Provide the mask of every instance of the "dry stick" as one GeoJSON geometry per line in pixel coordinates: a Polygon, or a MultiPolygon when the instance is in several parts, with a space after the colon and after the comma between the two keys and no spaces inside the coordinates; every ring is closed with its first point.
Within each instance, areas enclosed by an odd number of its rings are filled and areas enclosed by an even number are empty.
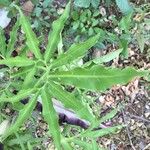
{"type": "Polygon", "coordinates": [[[148,120],[142,117],[131,114],[128,115],[132,118],[136,118],[135,119],[139,120],[150,123],[150,120],[148,120]]]}
{"type": "Polygon", "coordinates": [[[145,150],[149,148],[150,147],[150,143],[146,146],[145,146],[143,150],[145,150]]]}
{"type": "Polygon", "coordinates": [[[130,135],[129,127],[128,127],[126,118],[123,108],[122,111],[124,123],[126,124],[126,129],[127,133],[130,143],[131,146],[133,150],[137,150],[136,149],[133,144],[132,141],[132,139],[130,135]]]}
{"type": "MultiPolygon", "coordinates": [[[[79,117],[70,109],[65,108],[61,102],[56,100],[57,99],[52,99],[53,101],[53,105],[55,110],[59,117],[60,122],[65,122],[65,123],[74,125],[79,126],[85,129],[87,129],[90,125],[90,124],[87,120],[83,119],[82,119],[79,117]]],[[[42,112],[42,102],[40,97],[38,97],[38,102],[36,108],[38,111],[42,112]]],[[[106,128],[108,127],[102,124],[101,125],[100,123],[99,128],[106,128]]],[[[25,104],[29,102],[27,100],[23,100],[22,103],[25,104]]]]}
{"type": "MultiPolygon", "coordinates": [[[[59,113],[59,117],[63,116],[65,118],[64,121],[62,117],[62,120],[69,124],[76,125],[77,125],[83,128],[87,129],[90,125],[90,124],[87,120],[83,119],[82,119],[75,114],[74,111],[73,111],[70,109],[66,109],[61,102],[55,99],[52,99],[54,108],[57,113],[58,115],[59,113]]],[[[108,127],[102,124],[100,124],[99,127],[102,128],[106,128],[108,127]]],[[[37,100],[40,102],[42,101],[37,100]]],[[[41,104],[42,106],[42,103],[41,104]]]]}

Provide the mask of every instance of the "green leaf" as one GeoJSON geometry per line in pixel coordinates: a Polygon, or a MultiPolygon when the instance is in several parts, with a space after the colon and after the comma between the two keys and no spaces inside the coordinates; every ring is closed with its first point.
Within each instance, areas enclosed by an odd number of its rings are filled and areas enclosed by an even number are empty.
{"type": "Polygon", "coordinates": [[[17,77],[24,76],[32,70],[33,69],[29,66],[21,68],[20,67],[17,71],[17,72],[12,73],[11,76],[13,78],[17,77]]]}
{"type": "Polygon", "coordinates": [[[72,150],[72,146],[71,148],[70,144],[67,143],[66,139],[62,137],[61,142],[64,149],[65,150],[72,150]]]}
{"type": "MultiPolygon", "coordinates": [[[[22,142],[22,143],[26,144],[28,140],[29,141],[34,138],[31,136],[33,135],[27,134],[23,135],[20,137],[20,139],[22,142]]],[[[20,144],[19,143],[18,139],[10,139],[7,144],[10,146],[16,145],[20,144]]]]}
{"type": "MultiPolygon", "coordinates": [[[[85,11],[86,12],[83,11],[80,16],[80,18],[79,18],[82,23],[86,22],[87,20],[87,12],[85,11]]],[[[83,25],[84,25],[84,24],[83,23],[83,25]]]]}
{"type": "Polygon", "coordinates": [[[100,0],[75,0],[74,2],[76,6],[80,7],[87,8],[90,6],[91,3],[93,7],[97,8],[99,5],[100,4],[100,0]]]}
{"type": "Polygon", "coordinates": [[[15,134],[20,146],[22,150],[26,150],[24,143],[22,142],[18,133],[16,132],[15,134]]]}
{"type": "Polygon", "coordinates": [[[147,72],[143,71],[138,71],[133,68],[128,67],[128,68],[123,69],[113,68],[106,68],[102,66],[94,66],[90,68],[76,68],[72,70],[68,71],[57,71],[49,75],[49,78],[51,78],[51,80],[55,80],[65,84],[73,85],[80,88],[91,90],[100,90],[102,91],[112,87],[113,85],[120,84],[125,84],[132,80],[134,77],[147,75],[147,72]]]}
{"type": "MultiPolygon", "coordinates": [[[[71,14],[72,19],[76,21],[78,21],[78,20],[80,16],[78,11],[73,11],[71,14]]],[[[73,23],[74,23],[74,22],[73,21],[73,23]]]]}
{"type": "Polygon", "coordinates": [[[118,49],[118,50],[111,52],[103,56],[99,57],[96,58],[92,60],[95,64],[105,63],[110,61],[118,57],[120,53],[121,53],[123,49],[118,49]]]}
{"type": "Polygon", "coordinates": [[[81,7],[88,8],[90,5],[91,0],[75,0],[74,2],[76,6],[81,7]]]}
{"type": "Polygon", "coordinates": [[[73,30],[77,30],[80,24],[80,22],[78,21],[74,22],[73,23],[73,30]]]}
{"type": "Polygon", "coordinates": [[[106,32],[106,35],[104,36],[108,37],[106,39],[113,44],[118,42],[119,40],[118,35],[115,34],[110,32],[106,32]]]}
{"type": "Polygon", "coordinates": [[[0,64],[2,65],[2,64],[12,67],[14,66],[21,67],[34,65],[35,63],[33,60],[26,58],[18,56],[14,57],[13,57],[5,59],[0,60],[0,64]]]}
{"type": "Polygon", "coordinates": [[[31,68],[31,70],[26,76],[22,86],[22,89],[27,89],[32,87],[32,84],[34,80],[34,75],[36,74],[37,68],[35,67],[34,66],[32,70],[31,68]]]}
{"type": "Polygon", "coordinates": [[[33,98],[29,101],[29,103],[25,105],[23,109],[19,112],[19,115],[17,119],[14,124],[10,127],[6,133],[1,137],[2,141],[12,134],[16,132],[19,128],[30,116],[32,112],[36,105],[37,99],[39,93],[36,93],[33,98]]]}
{"type": "Polygon", "coordinates": [[[108,134],[113,134],[117,132],[118,130],[122,129],[123,126],[121,125],[119,125],[114,127],[110,127],[103,129],[94,131],[90,131],[86,132],[83,134],[82,133],[82,137],[86,137],[95,138],[101,137],[108,134]]]}
{"type": "Polygon", "coordinates": [[[41,56],[40,50],[38,46],[39,46],[39,42],[38,39],[37,39],[35,34],[32,30],[31,25],[29,21],[24,15],[19,7],[15,5],[15,7],[19,10],[20,16],[20,23],[24,32],[25,32],[27,40],[27,44],[29,48],[34,54],[36,58],[41,59],[42,59],[42,54],[41,56]]]}
{"type": "Polygon", "coordinates": [[[100,15],[100,11],[98,10],[94,10],[93,17],[96,17],[100,15]]]}
{"type": "Polygon", "coordinates": [[[13,27],[12,31],[10,33],[10,37],[9,42],[7,46],[7,50],[6,55],[7,58],[11,56],[12,52],[14,51],[14,47],[17,40],[17,31],[19,27],[20,24],[18,20],[13,27]]]}
{"type": "Polygon", "coordinates": [[[41,96],[42,98],[43,112],[42,111],[45,120],[48,124],[49,129],[54,140],[54,142],[58,150],[61,150],[61,142],[60,144],[61,139],[60,130],[58,122],[58,117],[53,106],[53,104],[52,99],[46,86],[42,89],[41,96]]]}
{"type": "Polygon", "coordinates": [[[63,13],[60,18],[52,23],[52,31],[49,35],[48,39],[48,43],[44,57],[46,61],[46,62],[50,61],[50,59],[53,55],[53,54],[55,51],[60,40],[60,34],[62,31],[64,27],[64,25],[69,16],[70,8],[70,2],[69,2],[66,7],[63,13]]]}
{"type": "Polygon", "coordinates": [[[80,139],[74,139],[73,142],[78,145],[80,146],[85,150],[93,150],[93,149],[92,145],[80,139]]]}
{"type": "Polygon", "coordinates": [[[55,98],[56,98],[63,103],[66,108],[70,108],[74,111],[75,111],[76,114],[82,118],[87,120],[93,123],[95,122],[95,119],[93,115],[85,104],[81,103],[83,102],[75,98],[73,94],[71,94],[68,92],[64,91],[60,85],[53,83],[55,82],[49,81],[49,87],[51,95],[55,98]]]}
{"type": "Polygon", "coordinates": [[[125,32],[130,34],[130,29],[132,22],[132,15],[134,14],[131,13],[123,17],[122,18],[120,22],[119,21],[119,26],[121,30],[125,31],[125,32]]]}
{"type": "MultiPolygon", "coordinates": [[[[99,24],[99,20],[95,19],[93,19],[92,22],[92,27],[96,26],[99,24]]],[[[92,28],[92,29],[93,29],[94,28],[92,28]]]]}
{"type": "Polygon", "coordinates": [[[95,45],[99,38],[99,34],[96,34],[98,35],[92,37],[86,41],[78,44],[73,44],[66,53],[64,53],[58,56],[58,58],[51,63],[51,68],[55,68],[60,66],[65,65],[72,62],[73,61],[79,58],[79,57],[83,57],[90,48],[95,45]]]}
{"type": "Polygon", "coordinates": [[[114,109],[112,110],[104,116],[101,118],[99,119],[101,120],[97,120],[99,121],[94,125],[95,129],[97,127],[102,123],[110,119],[111,119],[117,114],[118,110],[116,109],[114,109]]]}
{"type": "Polygon", "coordinates": [[[11,0],[0,0],[0,6],[4,7],[5,6],[9,6],[11,4],[11,0]]]}
{"type": "Polygon", "coordinates": [[[133,9],[129,3],[129,1],[127,0],[116,0],[116,3],[119,8],[123,14],[128,14],[134,11],[133,10],[133,9]]]}
{"type": "Polygon", "coordinates": [[[35,5],[39,3],[39,0],[31,0],[31,2],[35,5]]]}
{"type": "Polygon", "coordinates": [[[43,5],[44,8],[49,7],[47,6],[53,2],[53,0],[52,0],[44,0],[42,5],[43,5]]]}
{"type": "Polygon", "coordinates": [[[100,0],[91,0],[91,3],[93,7],[97,8],[99,6],[100,2],[100,0]]]}
{"type": "Polygon", "coordinates": [[[114,109],[101,118],[100,119],[99,124],[100,124],[110,119],[111,119],[117,114],[118,110],[116,109],[114,109]]]}
{"type": "Polygon", "coordinates": [[[121,54],[125,57],[123,58],[128,58],[129,53],[128,48],[128,40],[124,38],[123,38],[121,39],[120,40],[120,47],[124,49],[122,51],[121,54]]]}
{"type": "Polygon", "coordinates": [[[88,35],[91,36],[94,34],[94,31],[92,27],[90,27],[88,31],[88,35]]]}
{"type": "Polygon", "coordinates": [[[86,13],[88,17],[89,20],[88,21],[90,20],[92,15],[92,11],[89,9],[87,9],[86,13]]]}
{"type": "Polygon", "coordinates": [[[4,33],[4,31],[1,27],[0,30],[0,55],[1,53],[4,57],[6,53],[6,41],[5,43],[6,39],[4,33]]]}
{"type": "Polygon", "coordinates": [[[27,143],[28,150],[33,150],[33,146],[31,145],[29,141],[27,143]]]}
{"type": "Polygon", "coordinates": [[[26,89],[28,90],[24,90],[18,91],[20,92],[16,95],[8,98],[0,98],[0,102],[8,102],[13,103],[18,102],[23,99],[31,95],[35,90],[36,89],[26,89]]]}
{"type": "Polygon", "coordinates": [[[139,46],[140,52],[143,53],[145,44],[146,39],[145,41],[144,34],[142,32],[143,27],[144,26],[140,25],[138,27],[137,33],[135,35],[137,41],[139,46]]]}
{"type": "Polygon", "coordinates": [[[100,149],[98,144],[93,138],[92,141],[92,146],[93,150],[99,150],[100,149]]]}

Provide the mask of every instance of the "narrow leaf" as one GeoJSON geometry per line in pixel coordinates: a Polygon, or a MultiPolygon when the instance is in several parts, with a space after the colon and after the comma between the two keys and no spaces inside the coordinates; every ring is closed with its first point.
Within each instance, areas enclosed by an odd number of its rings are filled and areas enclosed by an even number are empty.
{"type": "Polygon", "coordinates": [[[0,60],[0,64],[2,65],[3,64],[11,67],[15,66],[20,67],[34,65],[35,63],[33,60],[26,58],[18,56],[10,58],[0,60]]]}
{"type": "Polygon", "coordinates": [[[111,52],[105,55],[98,58],[93,59],[92,61],[96,64],[98,64],[108,62],[118,57],[120,53],[121,53],[123,49],[118,49],[118,50],[111,52]]]}
{"type": "Polygon", "coordinates": [[[127,59],[129,55],[128,47],[128,43],[129,43],[127,39],[120,39],[120,47],[123,49],[121,55],[122,53],[123,57],[127,59]]]}
{"type": "Polygon", "coordinates": [[[101,118],[100,117],[100,121],[99,124],[104,122],[108,120],[113,118],[117,113],[118,112],[117,109],[113,109],[112,111],[108,113],[104,116],[101,118]]]}
{"type": "Polygon", "coordinates": [[[142,53],[143,53],[145,45],[145,41],[146,41],[142,32],[142,28],[141,30],[142,27],[139,27],[137,32],[135,36],[139,46],[141,54],[142,53]]]}
{"type": "Polygon", "coordinates": [[[29,101],[29,103],[25,105],[23,109],[19,112],[19,115],[16,121],[8,130],[4,135],[3,137],[2,135],[2,140],[6,139],[7,137],[16,132],[19,128],[30,116],[32,112],[36,105],[38,94],[39,93],[36,93],[33,98],[29,101]]]}
{"type": "Polygon", "coordinates": [[[68,142],[67,142],[65,138],[62,138],[61,142],[64,149],[65,150],[72,150],[72,148],[68,142]]]}
{"type": "Polygon", "coordinates": [[[98,144],[93,138],[92,141],[92,149],[95,150],[99,150],[100,149],[98,144]]]}
{"type": "Polygon", "coordinates": [[[102,91],[112,87],[114,85],[118,84],[122,85],[127,83],[134,78],[134,77],[147,75],[147,72],[145,71],[140,71],[136,70],[133,68],[129,67],[124,69],[112,68],[106,68],[103,66],[92,66],[94,67],[89,68],[91,67],[84,69],[86,68],[76,68],[72,70],[68,71],[57,71],[53,73],[50,74],[49,77],[50,78],[54,80],[58,81],[65,84],[73,85],[80,88],[91,90],[100,90],[102,91]]]}
{"type": "Polygon", "coordinates": [[[26,76],[22,86],[22,89],[27,89],[32,87],[32,84],[34,80],[34,75],[36,74],[37,68],[34,67],[26,76]]]}
{"type": "Polygon", "coordinates": [[[64,25],[69,16],[70,8],[70,2],[69,2],[66,7],[63,13],[60,18],[52,23],[52,32],[49,34],[48,43],[44,57],[46,61],[47,63],[53,55],[53,54],[55,51],[60,40],[60,34],[62,31],[64,27],[64,25]]]}
{"type": "Polygon", "coordinates": [[[29,141],[27,143],[28,150],[33,150],[33,146],[31,145],[29,141]]]}
{"type": "Polygon", "coordinates": [[[15,72],[11,74],[11,78],[19,77],[22,76],[26,76],[24,75],[28,73],[33,69],[29,66],[27,67],[23,67],[18,69],[17,72],[15,72]]]}
{"type": "Polygon", "coordinates": [[[114,109],[101,118],[100,119],[94,126],[96,128],[97,127],[102,123],[108,120],[113,118],[117,113],[118,112],[117,109],[114,109]]]}
{"type": "Polygon", "coordinates": [[[83,134],[82,137],[86,137],[95,138],[101,137],[108,134],[112,134],[115,133],[123,127],[122,125],[118,125],[118,126],[106,128],[104,129],[93,131],[89,131],[83,134]]]}
{"type": "Polygon", "coordinates": [[[100,0],[91,0],[91,3],[93,7],[97,8],[99,6],[100,2],[100,0]]]}
{"type": "Polygon", "coordinates": [[[11,3],[11,1],[9,0],[0,0],[0,6],[2,7],[6,6],[5,7],[10,5],[11,3]]]}
{"type": "Polygon", "coordinates": [[[99,64],[108,62],[120,56],[118,55],[121,53],[123,49],[118,49],[118,50],[111,52],[103,56],[99,57],[96,58],[92,60],[87,62],[87,63],[84,64],[84,66],[89,66],[93,61],[95,64],[99,64]]]}
{"type": "Polygon", "coordinates": [[[5,56],[6,50],[6,41],[5,43],[6,40],[3,29],[1,27],[0,30],[0,55],[1,53],[4,57],[5,56]]]}
{"type": "Polygon", "coordinates": [[[90,5],[90,1],[92,0],[75,0],[74,2],[76,6],[81,7],[88,8],[90,5]]]}
{"type": "Polygon", "coordinates": [[[18,133],[16,132],[15,134],[21,148],[21,150],[26,150],[24,143],[22,142],[18,133]]]}
{"type": "Polygon", "coordinates": [[[24,15],[19,7],[15,5],[15,7],[19,10],[20,16],[20,21],[22,28],[26,35],[27,40],[27,44],[29,48],[34,54],[36,58],[41,59],[42,57],[41,52],[40,54],[40,50],[38,46],[39,46],[39,42],[38,39],[37,39],[35,34],[32,30],[31,25],[29,21],[24,15]]]}
{"type": "MultiPolygon", "coordinates": [[[[10,125],[9,121],[8,120],[4,120],[4,121],[0,123],[0,135],[1,137],[4,133],[5,135],[5,133],[8,129],[10,125]]],[[[2,121],[2,118],[0,118],[1,120],[0,121],[2,121]]]]}
{"type": "Polygon", "coordinates": [[[129,3],[129,0],[116,0],[116,3],[119,8],[123,14],[128,14],[132,12],[133,10],[133,9],[129,3]]]}
{"type": "Polygon", "coordinates": [[[28,89],[26,90],[21,90],[17,95],[7,98],[0,98],[0,102],[8,102],[13,103],[18,102],[23,99],[31,95],[35,90],[36,89],[28,89]]]}
{"type": "Polygon", "coordinates": [[[55,68],[60,66],[65,65],[72,62],[73,61],[79,58],[79,57],[83,57],[90,48],[95,45],[99,38],[99,34],[95,35],[97,36],[92,37],[86,41],[82,43],[77,44],[73,44],[66,53],[62,54],[55,60],[51,63],[51,68],[55,68]]]}
{"type": "Polygon", "coordinates": [[[81,147],[86,150],[89,150],[93,149],[91,144],[87,143],[88,142],[83,141],[80,139],[74,139],[73,142],[81,147]]]}
{"type": "MultiPolygon", "coordinates": [[[[124,32],[130,34],[130,29],[133,22],[132,21],[133,14],[131,13],[125,16],[123,16],[118,25],[121,30],[126,31],[124,32]]],[[[123,36],[123,35],[122,34],[122,36],[123,36]]],[[[126,35],[125,34],[125,36],[126,36],[126,35]]]]}
{"type": "Polygon", "coordinates": [[[19,27],[20,24],[18,20],[13,27],[12,31],[10,33],[10,37],[9,42],[7,46],[7,51],[6,56],[7,58],[11,56],[12,52],[14,51],[14,47],[17,40],[17,31],[19,27]]]}
{"type": "Polygon", "coordinates": [[[68,92],[64,91],[60,85],[53,83],[55,82],[49,81],[49,87],[51,95],[55,98],[56,98],[63,103],[66,108],[70,108],[80,117],[89,121],[93,123],[95,122],[95,119],[92,113],[81,101],[75,98],[73,94],[71,94],[68,92]]]}
{"type": "Polygon", "coordinates": [[[60,130],[58,122],[58,117],[53,106],[52,100],[50,94],[48,94],[49,92],[46,87],[46,86],[42,89],[41,98],[42,96],[43,111],[43,115],[45,120],[48,124],[49,129],[52,136],[54,140],[54,142],[58,150],[61,150],[61,146],[60,141],[61,141],[60,130]]]}

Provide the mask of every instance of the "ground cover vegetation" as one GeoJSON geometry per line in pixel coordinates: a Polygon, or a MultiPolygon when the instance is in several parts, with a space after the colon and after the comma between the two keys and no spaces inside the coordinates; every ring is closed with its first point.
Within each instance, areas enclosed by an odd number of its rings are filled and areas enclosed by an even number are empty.
{"type": "Polygon", "coordinates": [[[76,0],[72,1],[58,0],[45,0],[41,1],[35,0],[25,2],[17,0],[12,1],[8,0],[4,1],[0,1],[1,8],[5,8],[9,11],[8,15],[11,19],[10,25],[5,29],[0,28],[0,106],[1,110],[0,121],[0,141],[4,149],[30,149],[66,149],[87,149],[91,150],[120,148],[125,149],[141,149],[143,145],[143,150],[149,148],[148,128],[150,114],[148,112],[150,107],[149,100],[149,83],[150,78],[149,71],[149,53],[150,25],[149,12],[150,4],[146,1],[143,3],[124,0],[118,0],[114,1],[108,0],[104,1],[94,0],[76,0]],[[135,128],[144,128],[143,144],[138,145],[138,135],[134,143],[131,134],[132,129],[135,125],[135,120],[132,126],[129,122],[129,116],[140,120],[143,124],[139,127],[139,123],[135,128]],[[138,104],[143,111],[140,118],[136,106],[133,109],[138,115],[130,115],[129,106],[138,104]],[[113,137],[124,134],[126,132],[129,141],[123,143],[113,137]],[[60,122],[60,112],[57,107],[59,102],[59,109],[63,107],[63,114],[66,118],[61,120],[62,124],[60,122]],[[42,106],[41,113],[36,110],[38,102],[42,106]],[[139,99],[142,94],[145,95],[144,105],[139,99]],[[112,136],[114,139],[113,143],[109,140],[112,136]],[[69,117],[71,111],[74,117],[69,117]],[[71,125],[62,122],[69,122],[71,125]],[[38,132],[42,132],[41,137],[38,132]]]}

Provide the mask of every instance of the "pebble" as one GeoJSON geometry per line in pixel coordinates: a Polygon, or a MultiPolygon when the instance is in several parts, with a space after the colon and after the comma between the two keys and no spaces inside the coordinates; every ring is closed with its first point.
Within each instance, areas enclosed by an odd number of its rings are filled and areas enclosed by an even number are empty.
{"type": "Polygon", "coordinates": [[[7,14],[8,16],[8,10],[7,12],[6,8],[1,8],[0,11],[0,27],[4,28],[3,29],[7,27],[9,24],[11,20],[12,19],[8,18],[7,14]]]}
{"type": "Polygon", "coordinates": [[[150,112],[147,112],[144,114],[146,118],[150,117],[150,112]]]}

